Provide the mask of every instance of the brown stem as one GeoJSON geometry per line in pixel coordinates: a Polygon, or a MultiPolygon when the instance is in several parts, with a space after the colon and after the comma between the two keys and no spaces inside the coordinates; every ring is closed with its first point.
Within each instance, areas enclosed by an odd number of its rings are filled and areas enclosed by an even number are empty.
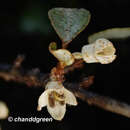
{"type": "Polygon", "coordinates": [[[86,101],[89,105],[93,105],[101,108],[108,111],[122,115],[126,117],[130,118],[130,105],[127,104],[123,102],[118,101],[109,97],[103,96],[100,95],[89,91],[87,91],[81,88],[79,90],[79,85],[75,84],[71,84],[73,83],[66,85],[68,86],[67,88],[72,91],[75,95],[77,97],[83,100],[84,101],[86,101]]]}
{"type": "MultiPolygon", "coordinates": [[[[80,83],[74,84],[76,83],[65,83],[66,88],[67,88],[75,94],[75,96],[76,96],[84,101],[86,101],[88,104],[97,106],[105,110],[107,110],[124,116],[130,118],[130,105],[127,104],[113,99],[108,97],[98,95],[98,94],[91,92],[84,90],[86,89],[81,88],[81,84],[80,83]]],[[[27,85],[27,86],[44,87],[47,82],[48,82],[49,78],[49,74],[43,74],[38,71],[38,69],[34,69],[30,71],[22,72],[17,69],[15,71],[18,73],[12,73],[12,71],[11,71],[13,67],[11,65],[1,64],[0,65],[0,78],[1,78],[7,81],[13,81],[19,83],[23,83],[27,85]]]]}
{"type": "Polygon", "coordinates": [[[84,66],[83,62],[85,62],[81,59],[82,60],[76,60],[72,65],[65,68],[64,70],[65,74],[69,73],[70,72],[76,70],[74,69],[79,69],[83,67],[84,66]]]}
{"type": "Polygon", "coordinates": [[[66,49],[68,47],[68,43],[66,43],[62,42],[62,49],[66,49]]]}

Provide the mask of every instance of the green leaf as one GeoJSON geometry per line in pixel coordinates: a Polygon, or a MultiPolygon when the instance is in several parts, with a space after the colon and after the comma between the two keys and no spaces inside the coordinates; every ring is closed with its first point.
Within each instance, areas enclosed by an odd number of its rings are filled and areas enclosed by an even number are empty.
{"type": "Polygon", "coordinates": [[[91,16],[89,11],[85,9],[67,8],[54,8],[50,10],[49,10],[48,14],[52,25],[60,38],[62,40],[63,44],[67,44],[73,40],[81,31],[83,31],[88,24],[90,20],[90,18],[91,16]]]}
{"type": "Polygon", "coordinates": [[[130,37],[130,27],[125,27],[127,28],[113,28],[101,31],[93,34],[88,37],[88,43],[92,43],[97,39],[101,38],[112,39],[122,39],[130,37]]]}

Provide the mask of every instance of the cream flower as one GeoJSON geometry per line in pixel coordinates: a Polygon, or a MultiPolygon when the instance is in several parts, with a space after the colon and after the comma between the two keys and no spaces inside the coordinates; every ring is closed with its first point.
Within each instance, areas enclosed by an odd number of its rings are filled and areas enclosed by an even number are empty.
{"type": "Polygon", "coordinates": [[[62,83],[55,81],[51,81],[49,82],[48,82],[46,86],[46,90],[43,92],[39,98],[38,103],[38,110],[40,111],[42,108],[43,107],[47,106],[48,111],[52,117],[56,120],[62,120],[65,114],[66,110],[66,104],[73,105],[77,105],[77,102],[75,97],[73,93],[72,93],[63,87],[62,83]]]}
{"type": "Polygon", "coordinates": [[[0,101],[0,119],[6,119],[7,118],[9,114],[9,110],[6,104],[2,101],[0,101]]]}
{"type": "Polygon", "coordinates": [[[115,53],[116,51],[116,50],[113,45],[109,40],[102,38],[97,40],[93,43],[88,45],[83,46],[81,51],[82,55],[84,61],[88,63],[94,63],[98,62],[102,64],[107,64],[113,62],[113,61],[116,57],[115,53]]]}
{"type": "Polygon", "coordinates": [[[53,43],[50,43],[49,47],[49,51],[61,62],[59,63],[65,64],[63,65],[68,66],[72,64],[73,64],[74,60],[74,58],[72,54],[71,55],[71,51],[70,53],[67,49],[57,49],[57,46],[55,42],[51,42],[53,43]]]}

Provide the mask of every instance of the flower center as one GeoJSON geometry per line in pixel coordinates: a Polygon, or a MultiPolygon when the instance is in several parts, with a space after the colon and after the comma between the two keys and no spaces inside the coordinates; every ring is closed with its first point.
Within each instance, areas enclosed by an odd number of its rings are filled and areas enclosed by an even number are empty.
{"type": "Polygon", "coordinates": [[[62,105],[64,105],[65,101],[65,99],[64,94],[60,94],[55,91],[51,92],[48,98],[49,99],[49,103],[50,107],[54,107],[55,105],[56,100],[58,102],[62,105]]]}
{"type": "Polygon", "coordinates": [[[112,47],[110,46],[107,47],[102,50],[102,51],[97,53],[97,55],[102,55],[107,56],[112,55],[114,51],[112,47]]]}
{"type": "Polygon", "coordinates": [[[54,91],[53,94],[55,100],[60,101],[64,101],[65,97],[64,98],[64,94],[60,94],[54,91]]]}

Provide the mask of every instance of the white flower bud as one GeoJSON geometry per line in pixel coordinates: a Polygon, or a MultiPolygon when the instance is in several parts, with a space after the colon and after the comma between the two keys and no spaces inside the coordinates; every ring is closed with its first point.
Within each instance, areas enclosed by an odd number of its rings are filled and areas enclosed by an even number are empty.
{"type": "Polygon", "coordinates": [[[72,54],[66,49],[56,49],[56,43],[52,42],[49,46],[49,49],[52,54],[62,63],[66,66],[68,66],[72,64],[73,64],[74,60],[74,58],[72,54]]]}

